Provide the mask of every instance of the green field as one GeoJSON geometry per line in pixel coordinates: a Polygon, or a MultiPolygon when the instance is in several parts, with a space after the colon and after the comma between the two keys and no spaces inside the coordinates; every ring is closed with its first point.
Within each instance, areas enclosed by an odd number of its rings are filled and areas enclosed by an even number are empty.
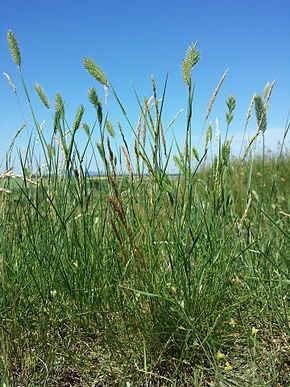
{"type": "MultiPolygon", "coordinates": [[[[26,154],[19,160],[21,172],[15,177],[11,160],[17,137],[13,141],[5,159],[7,171],[0,176],[0,227],[1,333],[0,382],[2,386],[284,386],[290,385],[289,335],[290,235],[290,166],[287,145],[288,121],[277,154],[271,154],[264,149],[255,153],[256,140],[264,137],[267,127],[267,111],[273,85],[267,85],[263,93],[253,97],[246,121],[253,120],[257,123],[257,133],[242,151],[240,158],[231,158],[231,139],[226,135],[213,138],[209,117],[223,79],[214,92],[206,113],[203,154],[197,155],[191,130],[193,93],[191,71],[199,59],[199,49],[194,45],[189,48],[182,65],[183,76],[188,94],[188,115],[184,144],[174,144],[177,152],[173,155],[165,137],[162,122],[163,90],[160,97],[152,78],[153,101],[150,109],[148,98],[140,102],[139,125],[132,124],[106,75],[92,59],[85,58],[84,66],[99,83],[106,86],[121,108],[135,137],[135,147],[129,147],[120,124],[118,128],[123,140],[117,152],[113,151],[115,128],[109,120],[94,88],[89,89],[89,100],[96,109],[96,122],[90,127],[82,121],[84,108],[80,106],[72,127],[67,124],[61,95],[57,94],[55,107],[51,107],[43,90],[36,84],[36,91],[44,104],[52,113],[51,136],[46,138],[30,105],[36,138],[29,138],[26,154]],[[85,155],[89,153],[106,176],[86,177],[85,155]],[[85,130],[88,145],[81,152],[74,137],[79,130],[85,130]],[[36,140],[40,146],[45,164],[43,169],[38,168],[38,156],[33,152],[36,140]],[[172,177],[167,166],[173,158],[180,172],[172,177]],[[216,154],[209,151],[216,140],[218,150],[216,154]]],[[[30,104],[28,90],[22,72],[20,52],[13,33],[9,31],[7,36],[11,54],[20,72],[20,78],[30,104]]],[[[227,134],[234,115],[235,98],[231,95],[227,101],[227,134]]]]}

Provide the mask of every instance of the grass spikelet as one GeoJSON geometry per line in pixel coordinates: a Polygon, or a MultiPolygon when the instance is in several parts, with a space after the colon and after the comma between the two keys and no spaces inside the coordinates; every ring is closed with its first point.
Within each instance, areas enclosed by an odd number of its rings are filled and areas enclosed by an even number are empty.
{"type": "Polygon", "coordinates": [[[9,156],[10,154],[9,159],[10,159],[12,152],[12,151],[15,141],[22,131],[28,124],[28,121],[25,121],[22,125],[17,131],[13,138],[9,147],[9,156]]]}
{"type": "Polygon", "coordinates": [[[54,120],[53,124],[54,132],[52,133],[56,134],[60,127],[60,115],[59,111],[56,110],[54,116],[54,120]]]}
{"type": "Polygon", "coordinates": [[[258,127],[258,131],[265,132],[267,128],[267,127],[266,108],[265,108],[263,100],[261,96],[260,95],[256,95],[255,100],[255,109],[258,127]]]}
{"type": "Polygon", "coordinates": [[[136,163],[137,173],[139,177],[140,175],[140,156],[141,138],[141,132],[142,122],[143,112],[141,108],[140,111],[137,126],[137,137],[134,142],[134,150],[136,158],[136,163]]]}
{"type": "Polygon", "coordinates": [[[266,114],[269,106],[269,102],[273,89],[275,83],[275,79],[271,84],[267,84],[265,88],[263,93],[263,97],[260,97],[262,96],[256,94],[254,99],[255,109],[258,127],[258,131],[265,133],[265,132],[267,128],[267,118],[266,114]],[[266,97],[266,102],[264,102],[264,101],[266,97]]]}
{"type": "Polygon", "coordinates": [[[220,197],[222,188],[221,179],[221,164],[219,160],[217,160],[215,168],[214,183],[214,191],[218,199],[220,197]]]}
{"type": "Polygon", "coordinates": [[[197,63],[200,59],[200,53],[198,49],[197,51],[197,43],[194,43],[188,48],[184,59],[182,63],[182,73],[185,84],[189,87],[191,82],[191,75],[192,69],[197,63]]]}
{"type": "Polygon", "coordinates": [[[86,134],[89,139],[91,138],[91,131],[89,125],[87,123],[83,123],[82,126],[86,134]]]}
{"type": "MultiPolygon", "coordinates": [[[[157,124],[159,119],[159,113],[158,102],[157,93],[156,84],[155,80],[153,76],[151,76],[152,89],[153,93],[155,109],[156,116],[155,118],[156,124],[155,126],[157,127],[157,124]]],[[[156,131],[157,129],[156,127],[156,131]]]]}
{"type": "Polygon", "coordinates": [[[90,87],[88,91],[88,95],[89,99],[93,106],[97,109],[100,103],[100,100],[94,87],[92,87],[94,86],[90,87]]]}
{"type": "Polygon", "coordinates": [[[145,95],[144,100],[144,118],[142,134],[142,142],[143,148],[145,148],[146,140],[147,124],[146,118],[148,111],[148,99],[145,95]]]}
{"type": "Polygon", "coordinates": [[[140,143],[141,145],[141,131],[142,121],[143,113],[141,108],[140,110],[139,116],[138,120],[137,127],[136,133],[137,131],[137,137],[134,144],[135,154],[136,152],[136,148],[138,151],[139,154],[140,143]]]}
{"type": "Polygon", "coordinates": [[[207,109],[205,119],[207,120],[211,111],[216,98],[222,84],[228,72],[228,69],[226,69],[226,70],[222,76],[212,96],[207,109]]]}
{"type": "Polygon", "coordinates": [[[101,102],[94,87],[91,87],[88,91],[88,96],[90,101],[97,111],[98,120],[100,125],[102,124],[102,117],[103,119],[102,112],[102,107],[101,102]]]}
{"type": "Polygon", "coordinates": [[[140,159],[139,142],[138,143],[137,139],[135,139],[134,144],[134,150],[136,158],[136,163],[138,177],[139,176],[141,175],[140,170],[140,159]]]}
{"type": "Polygon", "coordinates": [[[258,94],[254,93],[254,95],[253,95],[247,112],[247,116],[245,125],[242,139],[240,151],[239,156],[240,158],[243,147],[245,136],[246,132],[248,127],[249,121],[251,117],[253,105],[254,105],[256,96],[258,94]]]}
{"type": "Polygon", "coordinates": [[[72,132],[75,133],[78,128],[80,127],[80,123],[84,112],[84,108],[81,104],[76,115],[75,120],[73,126],[72,132]]]}
{"type": "Polygon", "coordinates": [[[132,166],[131,162],[130,157],[126,149],[122,144],[121,147],[121,148],[124,156],[126,160],[126,168],[131,178],[132,181],[133,179],[133,173],[132,166]]]}
{"type": "Polygon", "coordinates": [[[47,109],[50,109],[50,105],[47,97],[45,93],[41,87],[38,83],[37,84],[36,82],[34,86],[37,93],[43,103],[47,109]]]}
{"type": "Polygon", "coordinates": [[[100,140],[97,144],[97,148],[103,162],[105,163],[106,161],[105,153],[103,145],[101,141],[100,140]]]}
{"type": "Polygon", "coordinates": [[[192,147],[192,157],[196,159],[198,161],[200,161],[200,159],[197,149],[194,147],[192,147]]]}
{"type": "Polygon", "coordinates": [[[219,142],[220,138],[220,132],[221,134],[220,130],[219,121],[217,117],[215,121],[216,125],[216,141],[219,142]]]}
{"type": "Polygon", "coordinates": [[[212,139],[212,126],[211,122],[210,122],[207,129],[206,134],[206,139],[204,149],[206,150],[208,146],[208,145],[211,141],[212,139]]]}
{"type": "Polygon", "coordinates": [[[226,103],[226,104],[228,108],[228,112],[226,114],[226,118],[228,127],[233,119],[233,112],[235,108],[236,104],[236,101],[234,96],[232,95],[230,95],[227,100],[226,103]]]}
{"type": "Polygon", "coordinates": [[[109,137],[107,137],[107,144],[110,158],[110,162],[114,178],[116,178],[116,172],[115,167],[114,156],[113,152],[111,148],[110,141],[109,137]]]}
{"type": "Polygon", "coordinates": [[[183,111],[183,109],[180,109],[175,115],[168,125],[167,126],[165,130],[166,133],[173,125],[179,116],[183,111]]]}
{"type": "Polygon", "coordinates": [[[231,139],[226,140],[224,144],[222,146],[222,158],[225,165],[227,165],[230,158],[231,146],[231,144],[233,137],[229,138],[231,139]]]}
{"type": "Polygon", "coordinates": [[[8,30],[7,35],[7,40],[10,52],[13,59],[16,64],[20,69],[21,65],[21,55],[16,38],[12,30],[8,30]]]}
{"type": "Polygon", "coordinates": [[[270,88],[270,82],[266,82],[268,83],[265,85],[262,97],[264,100],[267,96],[270,88]]]}
{"type": "Polygon", "coordinates": [[[156,130],[153,119],[152,115],[150,109],[151,111],[152,106],[150,106],[148,99],[147,101],[147,105],[146,107],[147,115],[149,119],[149,123],[151,128],[154,133],[156,132],[156,130]]]}
{"type": "Polygon", "coordinates": [[[257,95],[256,92],[252,97],[248,110],[247,115],[245,127],[245,132],[248,126],[249,121],[251,117],[252,109],[255,102],[255,99],[257,95]]]}
{"type": "Polygon", "coordinates": [[[3,74],[7,80],[14,93],[17,95],[17,92],[16,87],[12,81],[10,77],[7,73],[3,72],[3,74]]]}
{"type": "Polygon", "coordinates": [[[166,140],[164,132],[163,126],[161,123],[161,137],[164,150],[164,153],[167,158],[167,149],[166,140]]]}
{"type": "Polygon", "coordinates": [[[108,81],[107,77],[105,73],[100,67],[100,66],[96,64],[94,60],[91,58],[86,57],[85,59],[84,57],[83,63],[85,68],[98,82],[106,86],[108,86],[108,81]]]}
{"type": "Polygon", "coordinates": [[[111,137],[115,138],[115,132],[112,124],[107,118],[106,123],[106,128],[111,136],[111,137]]]}
{"type": "Polygon", "coordinates": [[[141,133],[142,117],[142,109],[139,114],[138,122],[137,127],[137,137],[139,143],[140,141],[141,133]]]}
{"type": "Polygon", "coordinates": [[[55,97],[56,111],[57,112],[58,112],[60,118],[63,119],[64,119],[65,113],[64,104],[61,96],[58,92],[55,97]]]}
{"type": "Polygon", "coordinates": [[[273,90],[273,88],[275,84],[275,79],[271,84],[268,90],[267,91],[266,99],[265,108],[267,110],[269,105],[269,101],[273,90]]]}

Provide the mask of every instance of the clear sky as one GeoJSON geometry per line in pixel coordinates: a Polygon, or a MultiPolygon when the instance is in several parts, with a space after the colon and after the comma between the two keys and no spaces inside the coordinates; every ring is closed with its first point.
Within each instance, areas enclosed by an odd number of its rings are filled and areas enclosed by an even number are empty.
{"type": "MultiPolygon", "coordinates": [[[[182,79],[180,68],[186,50],[190,43],[197,41],[201,54],[201,60],[193,71],[195,87],[193,131],[197,133],[195,139],[197,146],[206,110],[213,91],[225,69],[229,67],[229,72],[218,97],[210,118],[214,122],[218,116],[222,132],[225,126],[226,98],[233,93],[238,101],[231,130],[236,137],[236,148],[240,141],[250,100],[255,92],[262,93],[265,85],[268,81],[276,80],[268,116],[268,136],[266,145],[273,148],[282,134],[290,104],[290,0],[228,1],[192,0],[166,1],[162,0],[106,1],[93,0],[74,1],[70,0],[26,1],[1,0],[0,47],[0,70],[9,74],[19,91],[19,102],[15,97],[4,77],[0,78],[0,108],[1,122],[0,163],[14,134],[26,118],[31,118],[20,84],[17,69],[9,55],[6,39],[7,29],[13,29],[21,49],[23,71],[30,91],[39,122],[45,121],[46,132],[51,130],[51,119],[38,99],[33,88],[35,81],[42,86],[53,105],[55,93],[60,92],[65,102],[69,120],[72,124],[77,107],[82,103],[86,109],[84,120],[89,123],[93,122],[94,112],[87,98],[87,89],[94,84],[102,97],[103,90],[83,68],[82,61],[85,56],[91,56],[104,69],[124,104],[133,123],[138,123],[138,106],[134,93],[134,87],[140,97],[151,95],[151,73],[156,79],[158,88],[161,95],[167,70],[169,75],[164,115],[165,126],[180,108],[186,108],[186,89],[182,79]]],[[[181,141],[186,115],[185,111],[173,128],[177,137],[181,141]]],[[[123,116],[109,98],[109,109],[112,123],[123,116]]],[[[22,147],[27,139],[26,131],[19,140],[18,145],[22,147]]],[[[250,132],[257,128],[253,119],[249,127],[250,132]]],[[[124,129],[129,137],[129,130],[125,125],[124,129]]],[[[83,140],[80,133],[79,142],[83,140]]]]}

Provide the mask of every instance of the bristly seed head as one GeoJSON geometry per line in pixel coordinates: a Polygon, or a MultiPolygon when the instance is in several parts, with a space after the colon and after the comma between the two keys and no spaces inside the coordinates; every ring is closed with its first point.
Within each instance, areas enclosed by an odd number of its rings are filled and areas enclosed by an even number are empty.
{"type": "Polygon", "coordinates": [[[86,57],[85,59],[84,57],[83,63],[85,68],[97,81],[104,85],[108,87],[108,81],[107,77],[105,73],[100,67],[101,66],[97,65],[93,59],[86,57]]]}
{"type": "Polygon", "coordinates": [[[47,97],[45,93],[41,87],[38,83],[35,83],[35,89],[38,95],[43,103],[46,107],[48,109],[50,109],[50,105],[47,97]]]}
{"type": "Polygon", "coordinates": [[[260,95],[256,95],[255,98],[255,109],[258,127],[258,130],[264,132],[266,131],[267,127],[266,108],[264,105],[264,103],[262,98],[260,95]]]}
{"type": "Polygon", "coordinates": [[[234,96],[232,95],[230,95],[227,100],[226,103],[226,104],[228,108],[228,112],[226,114],[226,118],[228,127],[233,119],[233,112],[235,108],[236,104],[236,101],[234,96]]]}
{"type": "Polygon", "coordinates": [[[3,72],[3,74],[7,80],[13,91],[17,96],[17,92],[16,87],[12,81],[10,77],[7,73],[3,72]]]}
{"type": "Polygon", "coordinates": [[[200,53],[198,49],[197,51],[197,43],[194,43],[189,47],[186,53],[186,55],[182,63],[182,73],[184,81],[188,87],[190,86],[192,69],[197,63],[200,59],[200,53]]]}
{"type": "Polygon", "coordinates": [[[105,152],[103,144],[100,140],[98,143],[97,141],[97,145],[96,143],[98,151],[104,163],[106,162],[105,152]]]}
{"type": "Polygon", "coordinates": [[[232,95],[230,95],[227,100],[226,103],[230,113],[232,113],[234,111],[236,104],[236,100],[234,96],[232,95]]]}
{"type": "Polygon", "coordinates": [[[115,132],[112,124],[107,118],[106,123],[106,128],[111,136],[114,138],[115,136],[115,132]]]}
{"type": "Polygon", "coordinates": [[[91,103],[95,108],[97,111],[98,120],[100,125],[102,124],[102,107],[101,102],[94,87],[90,87],[88,91],[88,96],[91,103]]]}
{"type": "Polygon", "coordinates": [[[76,115],[75,120],[73,127],[73,133],[79,128],[80,124],[84,111],[84,108],[81,104],[78,110],[76,115]]]}
{"type": "Polygon", "coordinates": [[[208,145],[211,141],[212,139],[212,126],[211,122],[210,122],[207,129],[206,134],[206,139],[204,149],[206,150],[208,146],[208,145]]]}
{"type": "Polygon", "coordinates": [[[83,123],[82,126],[86,134],[89,139],[91,138],[91,131],[89,125],[87,123],[83,123]]]}
{"type": "Polygon", "coordinates": [[[61,95],[58,92],[55,97],[56,109],[56,110],[59,115],[61,119],[64,119],[65,114],[64,105],[61,95]]]}
{"type": "Polygon", "coordinates": [[[131,161],[130,157],[126,149],[123,145],[121,145],[121,149],[125,158],[126,162],[126,168],[131,178],[132,181],[133,179],[133,173],[131,161]]]}
{"type": "Polygon", "coordinates": [[[14,61],[19,68],[21,67],[21,55],[16,38],[12,30],[8,30],[7,35],[7,40],[10,52],[14,61]]]}
{"type": "Polygon", "coordinates": [[[216,98],[220,88],[228,72],[228,69],[227,69],[222,76],[215,90],[214,90],[213,94],[209,103],[209,105],[206,112],[206,116],[205,119],[207,120],[211,111],[216,98]]]}
{"type": "Polygon", "coordinates": [[[90,87],[88,91],[88,95],[89,99],[93,106],[97,109],[98,105],[100,104],[100,100],[94,87],[92,87],[94,86],[90,87]]]}

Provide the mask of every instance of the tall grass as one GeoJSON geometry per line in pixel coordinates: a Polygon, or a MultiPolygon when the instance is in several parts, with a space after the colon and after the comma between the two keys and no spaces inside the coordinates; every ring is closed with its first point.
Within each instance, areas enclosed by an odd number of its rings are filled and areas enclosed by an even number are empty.
{"type": "Polygon", "coordinates": [[[182,72],[188,95],[187,120],[184,145],[167,143],[162,117],[167,79],[160,97],[152,77],[152,97],[138,100],[140,114],[136,127],[130,120],[122,103],[104,71],[90,58],[84,58],[84,67],[118,103],[135,140],[134,146],[130,149],[120,122],[114,128],[94,86],[88,90],[89,101],[96,110],[96,120],[90,125],[83,122],[84,106],[79,107],[72,125],[67,122],[62,97],[57,93],[53,109],[41,85],[35,83],[35,91],[52,116],[51,135],[47,138],[38,122],[23,75],[20,51],[13,32],[9,31],[7,36],[10,51],[19,71],[37,134],[29,136],[26,153],[18,153],[22,174],[14,174],[12,158],[19,130],[6,155],[6,172],[1,176],[0,209],[1,343],[0,375],[2,386],[67,385],[166,385],[285,386],[289,380],[289,358],[287,342],[289,333],[289,183],[290,174],[289,153],[282,150],[290,123],[286,124],[284,139],[278,157],[267,155],[264,146],[262,157],[254,157],[255,141],[267,131],[266,117],[272,86],[267,88],[263,95],[254,98],[248,113],[247,123],[255,106],[257,133],[237,160],[231,157],[231,140],[226,134],[234,117],[236,99],[230,95],[227,101],[227,125],[225,138],[218,137],[218,154],[210,155],[213,141],[212,126],[207,120],[226,74],[221,79],[210,101],[205,117],[206,135],[204,153],[200,155],[192,145],[192,106],[193,102],[192,71],[199,60],[197,44],[190,46],[182,64],[182,72]],[[91,178],[86,174],[94,162],[106,175],[91,178]],[[75,136],[82,129],[87,140],[83,151],[78,146],[75,136]],[[179,169],[178,175],[170,177],[168,166],[173,158],[179,169]],[[120,132],[122,144],[115,148],[115,130],[120,132]],[[41,157],[37,156],[37,141],[41,147],[41,157]]]}

